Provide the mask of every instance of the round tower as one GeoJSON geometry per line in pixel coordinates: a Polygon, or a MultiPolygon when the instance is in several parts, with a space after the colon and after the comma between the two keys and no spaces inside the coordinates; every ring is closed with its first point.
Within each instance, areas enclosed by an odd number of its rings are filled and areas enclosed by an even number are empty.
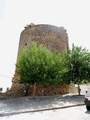
{"type": "MultiPolygon", "coordinates": [[[[24,30],[21,32],[19,45],[18,52],[19,55],[20,50],[25,47],[30,47],[32,43],[32,41],[34,41],[38,43],[38,44],[42,44],[46,47],[52,51],[62,52],[68,49],[68,36],[66,31],[67,30],[63,28],[65,27],[57,27],[52,25],[44,24],[40,24],[36,25],[32,23],[32,24],[26,26],[24,30]]],[[[13,81],[12,85],[11,90],[13,93],[13,94],[17,95],[16,94],[18,95],[22,93],[23,95],[24,86],[19,83],[19,75],[17,75],[16,71],[15,73],[12,83],[13,81]]],[[[18,55],[17,58],[18,60],[18,55]]]]}

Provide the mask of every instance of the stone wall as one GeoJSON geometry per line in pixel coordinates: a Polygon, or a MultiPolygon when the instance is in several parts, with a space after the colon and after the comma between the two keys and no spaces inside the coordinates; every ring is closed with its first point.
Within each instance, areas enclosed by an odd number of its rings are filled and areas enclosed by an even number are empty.
{"type": "MultiPolygon", "coordinates": [[[[36,88],[35,96],[48,96],[57,95],[61,95],[69,93],[69,85],[68,85],[62,84],[64,85],[55,85],[57,86],[51,85],[46,85],[48,86],[42,85],[37,85],[36,88]]],[[[11,97],[20,96],[25,96],[26,94],[25,87],[25,85],[23,84],[19,84],[16,82],[15,84],[14,82],[13,88],[12,86],[11,90],[6,93],[4,93],[8,96],[13,96],[11,97]]],[[[27,95],[29,96],[33,96],[33,92],[34,86],[32,85],[30,86],[29,87],[28,94],[27,95]]]]}
{"type": "Polygon", "coordinates": [[[31,46],[31,42],[34,41],[40,44],[42,44],[48,48],[49,49],[53,51],[57,51],[60,52],[68,49],[68,36],[66,30],[65,31],[64,27],[58,27],[50,25],[40,24],[41,25],[36,25],[30,26],[30,25],[24,29],[21,33],[20,37],[20,41],[19,46],[18,53],[20,52],[20,48],[21,50],[22,48],[31,46]]]}
{"type": "MultiPolygon", "coordinates": [[[[48,96],[52,95],[50,96],[55,95],[61,95],[69,93],[69,85],[55,85],[57,86],[51,85],[45,86],[41,85],[37,85],[36,87],[36,91],[35,95],[38,96],[48,96]]],[[[32,96],[33,92],[32,94],[33,90],[33,86],[32,86],[29,88],[28,95],[32,96]]]]}

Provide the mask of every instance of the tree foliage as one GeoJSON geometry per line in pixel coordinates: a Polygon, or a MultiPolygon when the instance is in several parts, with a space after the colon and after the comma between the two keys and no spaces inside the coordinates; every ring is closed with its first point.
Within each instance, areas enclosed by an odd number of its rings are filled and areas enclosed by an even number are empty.
{"type": "Polygon", "coordinates": [[[34,43],[33,42],[32,47],[23,49],[19,55],[18,61],[16,67],[17,65],[17,71],[20,75],[20,78],[21,82],[31,84],[59,84],[63,82],[61,78],[62,78],[63,67],[61,61],[62,61],[61,59],[61,55],[59,54],[54,53],[49,50],[41,45],[36,44],[38,43],[34,43]]]}
{"type": "Polygon", "coordinates": [[[69,54],[69,65],[70,69],[69,67],[70,71],[68,71],[72,74],[70,75],[72,79],[72,83],[73,82],[77,84],[79,84],[83,82],[83,80],[89,80],[90,78],[90,53],[85,49],[80,48],[82,47],[77,47],[73,46],[72,49],[69,54]]]}

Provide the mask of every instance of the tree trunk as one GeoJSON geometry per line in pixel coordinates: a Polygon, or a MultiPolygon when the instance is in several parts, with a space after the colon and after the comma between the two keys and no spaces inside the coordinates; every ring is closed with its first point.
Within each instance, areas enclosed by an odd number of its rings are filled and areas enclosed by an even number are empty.
{"type": "Polygon", "coordinates": [[[35,96],[36,94],[36,83],[34,83],[33,87],[33,91],[32,96],[35,96]]]}
{"type": "Polygon", "coordinates": [[[79,83],[78,86],[78,95],[81,95],[81,91],[79,83]]]}
{"type": "Polygon", "coordinates": [[[28,96],[29,85],[26,85],[25,94],[25,96],[28,96]]]}

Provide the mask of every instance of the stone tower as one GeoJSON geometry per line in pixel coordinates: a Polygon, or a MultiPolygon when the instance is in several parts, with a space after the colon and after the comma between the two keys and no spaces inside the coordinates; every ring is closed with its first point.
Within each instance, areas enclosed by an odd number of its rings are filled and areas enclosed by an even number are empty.
{"type": "MultiPolygon", "coordinates": [[[[21,32],[19,45],[18,52],[19,55],[20,50],[25,47],[30,47],[32,43],[32,41],[34,41],[40,44],[42,44],[48,48],[49,49],[53,51],[63,52],[63,51],[68,49],[68,36],[66,30],[65,31],[64,27],[57,27],[52,25],[44,24],[39,24],[37,25],[31,24],[27,26],[26,26],[24,30],[21,32]]],[[[12,90],[14,94],[21,94],[23,90],[23,86],[20,84],[19,83],[19,77],[15,71],[15,74],[12,82],[14,83],[12,83],[11,92],[12,90]]],[[[17,58],[18,60],[18,57],[17,58]]]]}

